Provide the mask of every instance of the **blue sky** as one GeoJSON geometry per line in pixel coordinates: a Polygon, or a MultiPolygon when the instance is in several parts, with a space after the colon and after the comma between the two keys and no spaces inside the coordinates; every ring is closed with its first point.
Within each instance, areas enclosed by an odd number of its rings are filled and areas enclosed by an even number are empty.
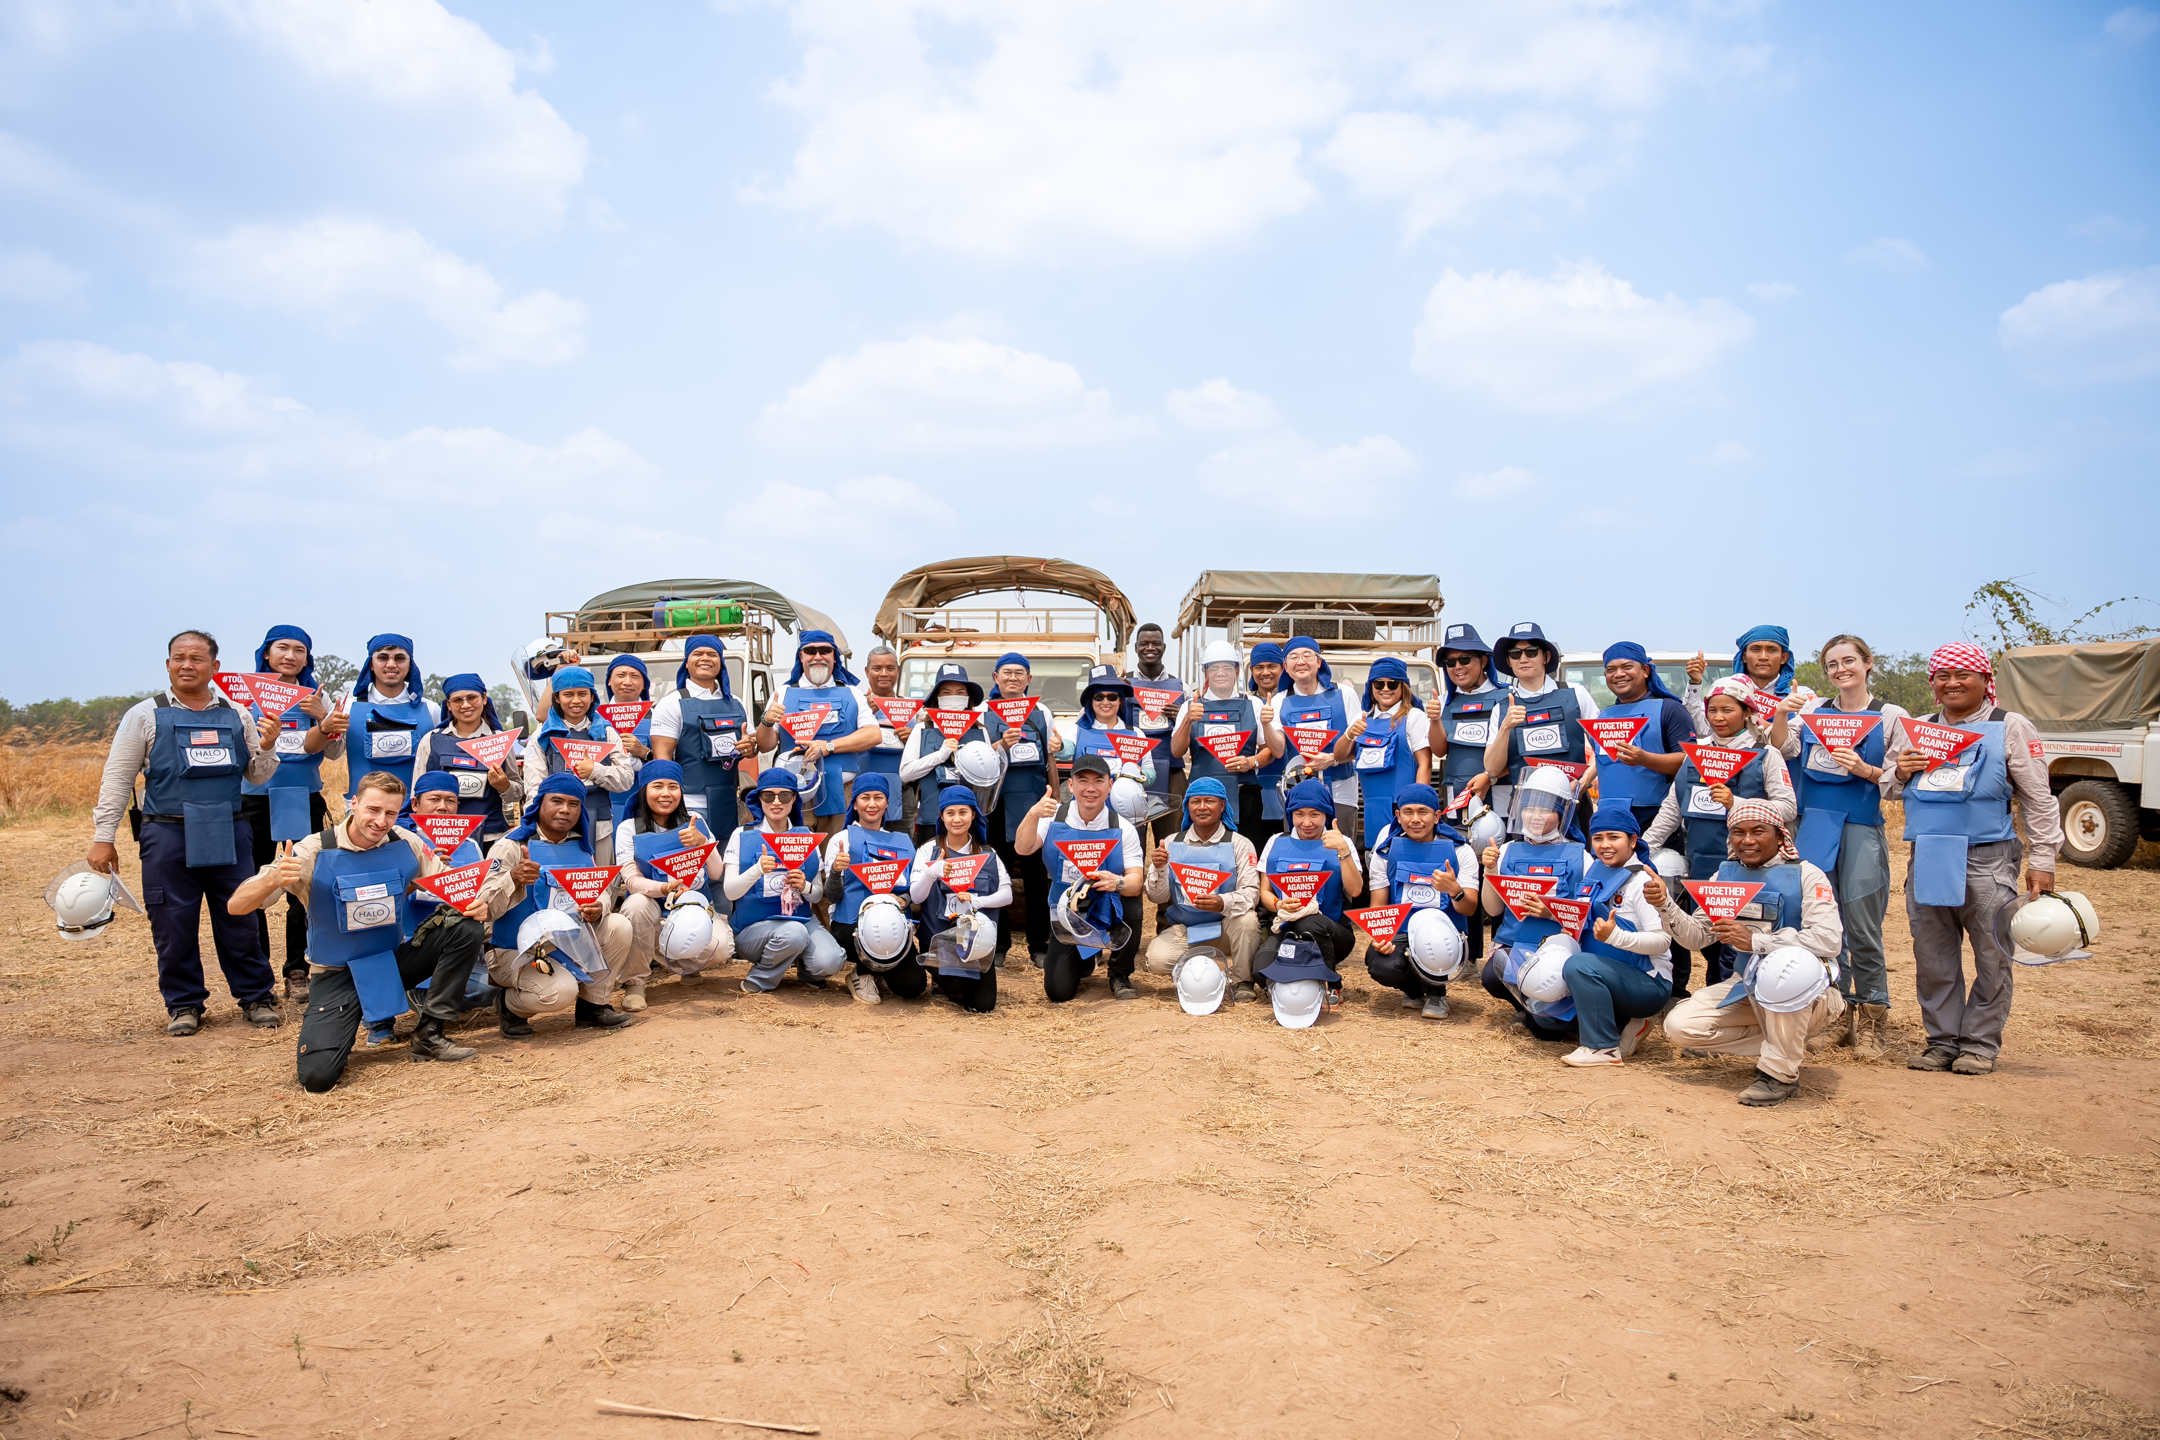
{"type": "Polygon", "coordinates": [[[1123,0],[609,6],[326,0],[113,4],[0,2],[0,472],[7,476],[5,605],[26,644],[0,656],[0,693],[18,701],[146,688],[169,630],[206,624],[236,653],[278,620],[351,657],[379,629],[414,635],[425,670],[502,670],[546,612],[619,584],[680,572],[760,579],[837,616],[860,645],[889,580],[925,560],[994,551],[1057,554],[1103,567],[1160,620],[1203,567],[1437,572],[1455,617],[1495,630],[1534,617],[1566,648],[1718,646],[1757,621],[1785,622],[1803,646],[1848,628],[1899,650],[1957,637],[1972,589],[2006,574],[2080,606],[2153,584],[2160,449],[2160,12],[2106,5],[1179,4],[1123,0]]]}

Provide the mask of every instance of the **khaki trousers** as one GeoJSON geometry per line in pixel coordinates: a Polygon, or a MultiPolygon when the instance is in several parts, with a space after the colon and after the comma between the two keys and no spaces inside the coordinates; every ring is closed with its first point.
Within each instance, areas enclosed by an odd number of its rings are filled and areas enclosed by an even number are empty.
{"type": "Polygon", "coordinates": [[[1261,940],[1261,927],[1256,916],[1249,912],[1225,919],[1221,937],[1214,941],[1189,942],[1185,925],[1173,924],[1159,931],[1144,953],[1144,968],[1151,974],[1168,975],[1177,961],[1196,943],[1215,946],[1227,951],[1231,962],[1230,974],[1234,982],[1251,982],[1252,964],[1261,940]]]}
{"type": "Polygon", "coordinates": [[[1834,987],[1825,990],[1808,1010],[1789,1013],[1768,1012],[1748,998],[1721,1011],[1718,1007],[1737,981],[1730,980],[1694,993],[1669,1012],[1664,1021],[1664,1034],[1676,1047],[1704,1049],[1716,1054],[1758,1058],[1759,1068],[1783,1083],[1796,1083],[1809,1037],[1823,1033],[1845,1012],[1845,1003],[1834,987]]]}
{"type": "Polygon", "coordinates": [[[486,953],[490,982],[507,991],[506,1006],[512,1014],[528,1019],[569,1012],[578,996],[578,983],[567,969],[553,963],[546,973],[535,963],[518,964],[518,952],[506,949],[491,949],[486,953]]]}

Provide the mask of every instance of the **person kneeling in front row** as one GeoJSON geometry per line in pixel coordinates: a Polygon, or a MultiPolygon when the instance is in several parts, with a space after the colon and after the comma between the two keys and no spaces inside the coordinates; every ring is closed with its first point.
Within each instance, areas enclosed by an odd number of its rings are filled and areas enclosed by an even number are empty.
{"type": "Polygon", "coordinates": [[[1196,946],[1217,946],[1226,953],[1237,1000],[1254,1000],[1253,961],[1260,944],[1258,854],[1249,840],[1228,827],[1229,787],[1219,778],[1204,776],[1190,781],[1184,798],[1185,830],[1151,849],[1143,878],[1143,893],[1156,905],[1164,923],[1145,951],[1145,965],[1150,974],[1170,976],[1179,959],[1196,946]],[[1190,893],[1173,867],[1191,867],[1221,875],[1211,891],[1190,893]]]}

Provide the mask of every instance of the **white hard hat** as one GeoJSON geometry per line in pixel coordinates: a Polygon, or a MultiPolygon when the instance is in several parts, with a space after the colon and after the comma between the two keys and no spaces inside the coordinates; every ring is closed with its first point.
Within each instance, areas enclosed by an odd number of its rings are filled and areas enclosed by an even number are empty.
{"type": "Polygon", "coordinates": [[[1506,828],[1505,823],[1498,813],[1487,807],[1471,823],[1468,833],[1468,837],[1474,849],[1481,853],[1489,845],[1498,843],[1505,838],[1506,828]]]}
{"type": "Polygon", "coordinates": [[[996,923],[993,917],[979,912],[969,911],[956,916],[954,924],[935,937],[938,961],[941,965],[978,970],[988,965],[996,952],[996,923]]]}
{"type": "Polygon", "coordinates": [[[806,815],[812,811],[821,795],[824,778],[824,767],[822,763],[809,760],[803,750],[797,748],[780,758],[779,765],[794,775],[797,781],[797,792],[806,815]]]}
{"type": "Polygon", "coordinates": [[[901,903],[892,894],[877,894],[867,898],[859,911],[855,931],[857,943],[863,955],[875,961],[895,961],[906,951],[913,928],[901,903]]]}
{"type": "Polygon", "coordinates": [[[1564,974],[1564,965],[1568,960],[1581,953],[1580,946],[1573,938],[1561,932],[1545,937],[1530,962],[1520,973],[1519,987],[1526,998],[1551,1005],[1569,998],[1570,993],[1564,974]]]}
{"type": "Polygon", "coordinates": [[[698,892],[686,891],[679,901],[669,909],[658,936],[658,949],[661,957],[673,970],[677,965],[702,961],[713,940],[714,918],[709,902],[698,892]]]}
{"type": "Polygon", "coordinates": [[[527,660],[551,651],[559,651],[564,648],[560,640],[554,637],[544,635],[529,642],[524,648],[523,655],[527,660]]]}
{"type": "Polygon", "coordinates": [[[1325,984],[1318,980],[1279,981],[1269,987],[1271,1004],[1278,1023],[1284,1027],[1295,1029],[1310,1028],[1320,1015],[1325,999],[1325,984]]]}
{"type": "Polygon", "coordinates": [[[1203,648],[1200,663],[1203,671],[1212,665],[1225,663],[1235,665],[1240,664],[1240,657],[1236,646],[1229,641],[1215,641],[1203,648]]]}
{"type": "Polygon", "coordinates": [[[101,933],[114,917],[115,878],[111,875],[84,870],[63,877],[54,885],[48,902],[56,915],[57,927],[62,938],[72,941],[85,939],[101,933]]]}
{"type": "Polygon", "coordinates": [[[1689,864],[1682,852],[1668,848],[1661,848],[1653,853],[1652,860],[1657,874],[1669,885],[1688,878],[1689,864]]]}
{"type": "Polygon", "coordinates": [[[1141,782],[1128,777],[1120,777],[1112,783],[1109,801],[1112,809],[1123,818],[1136,824],[1143,823],[1148,817],[1148,794],[1141,782]]]}
{"type": "Polygon", "coordinates": [[[986,741],[978,740],[961,745],[955,755],[953,763],[963,780],[971,786],[984,787],[995,786],[1003,779],[1007,764],[1005,752],[986,741]]]}
{"type": "Polygon", "coordinates": [[[1523,793],[1549,795],[1563,801],[1572,801],[1575,797],[1574,783],[1565,772],[1551,765],[1533,765],[1519,787],[1523,793]]]}
{"type": "Polygon", "coordinates": [[[1222,1005],[1227,988],[1227,982],[1220,952],[1210,947],[1200,947],[1188,951],[1175,965],[1172,972],[1180,1006],[1189,1015],[1205,1015],[1213,1013],[1222,1005]]]}
{"type": "Polygon", "coordinates": [[[2010,923],[2009,932],[2017,947],[2046,959],[2065,958],[2072,952],[2087,952],[2100,933],[2097,911],[2081,892],[2046,892],[2018,906],[2010,923]]]}
{"type": "Polygon", "coordinates": [[[1803,947],[1788,945],[1779,947],[1749,961],[1747,978],[1747,992],[1759,1007],[1774,1013],[1791,1013],[1808,1009],[1829,985],[1829,973],[1822,960],[1803,947]]]}
{"type": "Polygon", "coordinates": [[[1460,965],[1465,947],[1465,937],[1441,910],[1428,908],[1413,911],[1406,928],[1406,942],[1411,963],[1422,977],[1441,982],[1447,980],[1460,965]]]}
{"type": "Polygon", "coordinates": [[[1279,792],[1286,798],[1291,788],[1312,776],[1311,764],[1293,746],[1290,753],[1285,759],[1283,772],[1277,783],[1279,792]]]}

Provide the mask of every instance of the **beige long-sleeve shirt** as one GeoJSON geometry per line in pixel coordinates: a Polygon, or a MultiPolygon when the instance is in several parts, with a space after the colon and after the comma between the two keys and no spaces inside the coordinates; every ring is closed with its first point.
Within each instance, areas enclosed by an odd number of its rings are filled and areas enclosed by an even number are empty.
{"type": "MultiPolygon", "coordinates": [[[[613,746],[595,765],[588,784],[613,793],[628,791],[634,787],[641,763],[622,748],[619,735],[602,721],[603,741],[613,746]]],[[[523,758],[521,797],[534,794],[549,774],[549,755],[554,752],[553,741],[558,738],[583,739],[583,736],[559,737],[555,735],[539,735],[526,742],[523,758]]]]}
{"type": "MultiPolygon", "coordinates": [[[[2037,728],[2023,715],[2005,711],[2003,745],[2008,773],[2017,801],[2014,811],[2028,869],[2052,872],[2056,867],[2062,840],[2060,807],[2051,790],[2043,747],[2037,728]]],[[[1886,774],[1881,788],[1886,799],[1901,799],[1906,786],[1894,775],[1899,755],[1912,747],[1904,725],[1893,726],[1885,756],[1886,774]]],[[[1920,717],[1926,724],[1957,725],[1938,714],[1920,717]]],[[[1967,723],[1983,720],[1992,712],[1985,710],[1966,718],[1967,723]]]]}
{"type": "MultiPolygon", "coordinates": [[[[279,887],[304,905],[309,903],[316,866],[327,832],[334,850],[358,852],[404,843],[420,860],[419,877],[431,876],[452,868],[438,855],[427,840],[401,826],[394,826],[382,843],[374,848],[353,843],[349,821],[309,835],[294,843],[292,854],[302,867],[299,881],[279,887]]],[[[501,841],[491,855],[495,862],[477,894],[488,902],[489,919],[496,919],[512,908],[521,892],[511,879],[508,864],[500,863],[501,841]]],[[[258,871],[258,878],[269,875],[277,863],[273,861],[258,871]]],[[[510,863],[521,857],[512,855],[510,863]]]]}
{"type": "MultiPolygon", "coordinates": [[[[93,810],[94,840],[110,844],[132,800],[136,781],[145,771],[156,731],[155,711],[162,706],[188,709],[171,690],[137,703],[124,714],[115,733],[102,776],[98,800],[93,810]]],[[[260,748],[254,718],[213,690],[209,703],[201,711],[222,708],[240,710],[248,758],[242,775],[245,781],[264,784],[275,774],[279,762],[275,751],[260,748]]]]}
{"type": "MultiPolygon", "coordinates": [[[[1762,766],[1767,801],[1789,826],[1794,823],[1797,812],[1797,799],[1782,754],[1751,728],[1744,728],[1736,736],[1721,740],[1711,731],[1701,743],[1717,747],[1756,749],[1761,757],[1755,763],[1762,766]]],[[[1643,839],[1654,849],[1684,829],[1684,817],[1680,809],[1680,791],[1678,785],[1668,788],[1657,815],[1644,832],[1643,839]]]]}
{"type": "MultiPolygon", "coordinates": [[[[1248,838],[1219,825],[1213,833],[1203,836],[1196,827],[1190,827],[1176,838],[1177,842],[1199,846],[1220,845],[1227,837],[1233,848],[1236,876],[1232,889],[1218,893],[1223,903],[1222,915],[1229,918],[1253,912],[1257,905],[1260,880],[1257,853],[1248,838]]],[[[1158,905],[1169,904],[1172,898],[1171,876],[1167,866],[1157,869],[1150,860],[1143,873],[1143,890],[1148,900],[1158,905]]]]}
{"type": "MultiPolygon", "coordinates": [[[[1798,928],[1788,926],[1772,930],[1754,928],[1752,952],[1760,955],[1785,945],[1799,945],[1825,961],[1835,960],[1843,943],[1842,919],[1828,879],[1816,866],[1800,860],[1802,921],[1798,928]]],[[[1673,941],[1689,949],[1706,950],[1714,944],[1710,919],[1701,913],[1684,913],[1674,901],[1674,886],[1667,884],[1667,901],[1657,911],[1673,941]]],[[[1745,923],[1759,916],[1759,908],[1753,902],[1737,916],[1745,923]]]]}

